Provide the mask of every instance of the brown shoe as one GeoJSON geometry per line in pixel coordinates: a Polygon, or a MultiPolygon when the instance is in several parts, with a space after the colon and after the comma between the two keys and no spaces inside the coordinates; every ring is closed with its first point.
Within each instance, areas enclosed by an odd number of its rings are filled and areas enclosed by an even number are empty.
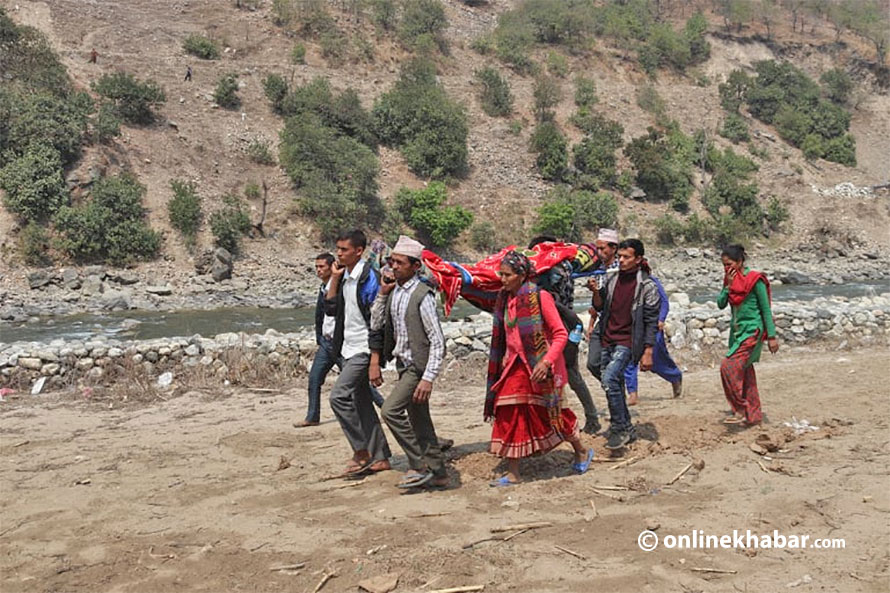
{"type": "Polygon", "coordinates": [[[319,426],[320,422],[308,421],[305,420],[303,421],[293,423],[293,426],[296,428],[319,426]]]}
{"type": "Polygon", "coordinates": [[[683,385],[682,378],[676,382],[672,384],[672,392],[674,398],[680,398],[683,394],[683,385]]]}

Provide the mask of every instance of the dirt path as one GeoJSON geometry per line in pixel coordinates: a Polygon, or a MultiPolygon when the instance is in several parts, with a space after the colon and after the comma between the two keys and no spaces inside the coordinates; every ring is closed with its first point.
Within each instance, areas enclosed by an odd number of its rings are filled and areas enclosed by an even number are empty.
{"type": "MultiPolygon", "coordinates": [[[[313,591],[326,571],[336,573],[323,592],[356,591],[359,580],[387,573],[399,573],[398,592],[484,584],[486,591],[779,591],[796,582],[800,590],[885,591],[890,587],[890,492],[887,400],[890,356],[885,349],[853,353],[785,351],[757,369],[769,423],[764,429],[732,434],[718,423],[725,405],[715,369],[687,373],[688,397],[672,402],[668,385],[644,376],[637,414],[644,436],[627,454],[639,460],[626,466],[602,462],[584,476],[570,476],[568,446],[522,466],[531,481],[506,490],[486,486],[498,463],[484,451],[490,428],[480,420],[480,369],[453,368],[435,394],[434,416],[440,433],[457,441],[450,455],[451,490],[402,496],[394,487],[396,471],[375,475],[358,484],[319,478],[342,466],[349,451],[326,405],[321,427],[297,432],[289,425],[304,409],[304,384],[282,393],[191,393],[152,405],[109,409],[109,402],[74,401],[51,396],[0,403],[0,588],[4,591],[313,591]],[[655,525],[660,538],[702,530],[707,534],[731,534],[733,529],[846,540],[841,550],[639,550],[638,533],[655,525]],[[546,520],[554,525],[521,534],[505,542],[485,542],[464,550],[463,545],[491,536],[491,527],[546,520]],[[820,426],[818,431],[783,442],[791,432],[780,425],[794,416],[820,426]],[[762,433],[781,446],[771,460],[759,457],[748,446],[762,433]],[[706,463],[666,486],[695,457],[706,463]],[[304,562],[299,572],[269,569],[304,562]],[[693,571],[704,568],[735,572],[715,573],[693,571]],[[279,472],[282,457],[292,464],[279,472]]],[[[604,456],[601,437],[589,441],[604,456]]],[[[396,456],[396,469],[405,469],[403,455],[396,456]]]]}

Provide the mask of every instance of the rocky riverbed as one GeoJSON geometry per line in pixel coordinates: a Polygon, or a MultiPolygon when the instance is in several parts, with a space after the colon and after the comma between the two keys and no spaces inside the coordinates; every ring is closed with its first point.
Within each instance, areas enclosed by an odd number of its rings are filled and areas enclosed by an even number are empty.
{"type": "MultiPolygon", "coordinates": [[[[106,384],[131,380],[135,375],[153,382],[165,372],[177,375],[198,373],[202,378],[221,382],[243,382],[246,373],[257,377],[269,372],[281,376],[291,376],[303,372],[311,362],[316,347],[312,327],[284,334],[270,329],[261,334],[224,333],[211,337],[195,336],[136,341],[115,339],[100,335],[87,340],[0,343],[0,386],[55,388],[82,382],[106,384]]],[[[855,345],[881,345],[890,343],[890,292],[875,297],[818,299],[808,302],[774,303],[774,315],[780,340],[787,344],[806,344],[829,340],[855,345]]],[[[691,303],[686,293],[672,292],[670,298],[672,307],[665,330],[673,349],[695,353],[708,349],[719,349],[728,341],[729,309],[719,310],[713,302],[702,304],[691,303]]],[[[449,359],[476,358],[486,360],[491,336],[491,315],[480,312],[464,321],[444,322],[443,328],[447,341],[449,359]]]]}
{"type": "MultiPolygon", "coordinates": [[[[161,263],[136,269],[114,269],[101,266],[29,270],[9,270],[0,275],[0,332],[3,322],[22,322],[35,318],[87,312],[142,310],[212,309],[226,307],[298,307],[314,305],[317,282],[311,264],[311,255],[302,264],[253,260],[236,260],[230,278],[215,274],[211,265],[200,266],[193,272],[179,270],[161,263]]],[[[890,290],[890,257],[876,249],[853,249],[832,240],[822,245],[785,250],[764,250],[751,256],[750,265],[765,272],[774,284],[805,284],[886,283],[890,290]]],[[[674,291],[688,291],[693,287],[719,287],[723,276],[718,253],[709,249],[686,248],[652,252],[649,257],[655,272],[667,287],[674,291]]],[[[579,282],[578,298],[584,298],[586,291],[579,282]]]]}

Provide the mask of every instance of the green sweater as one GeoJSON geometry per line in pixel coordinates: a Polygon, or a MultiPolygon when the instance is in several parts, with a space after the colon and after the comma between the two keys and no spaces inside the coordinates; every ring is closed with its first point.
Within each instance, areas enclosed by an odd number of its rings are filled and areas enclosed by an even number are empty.
{"type": "MultiPolygon", "coordinates": [[[[740,306],[731,308],[731,322],[729,338],[729,349],[726,356],[731,356],[745,340],[753,336],[757,331],[762,337],[764,329],[768,338],[775,337],[776,333],[766,287],[763,282],[758,281],[753,289],[744,300],[740,306]]],[[[725,308],[729,302],[729,288],[725,286],[718,297],[717,304],[720,309],[725,308]]],[[[759,340],[749,359],[748,364],[752,364],[759,361],[763,341],[759,340]]]]}

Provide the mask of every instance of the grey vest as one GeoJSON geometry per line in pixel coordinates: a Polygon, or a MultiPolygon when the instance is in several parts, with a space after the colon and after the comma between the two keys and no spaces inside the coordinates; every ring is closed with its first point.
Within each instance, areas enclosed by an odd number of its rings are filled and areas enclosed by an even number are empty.
{"type": "MultiPolygon", "coordinates": [[[[422,300],[433,291],[423,282],[419,282],[409,298],[405,314],[409,346],[415,369],[422,375],[429,359],[430,343],[424,327],[420,312],[420,305],[422,300]]],[[[391,303],[393,292],[387,295],[384,336],[383,357],[384,363],[392,360],[396,342],[395,329],[391,311],[391,303]]]]}

